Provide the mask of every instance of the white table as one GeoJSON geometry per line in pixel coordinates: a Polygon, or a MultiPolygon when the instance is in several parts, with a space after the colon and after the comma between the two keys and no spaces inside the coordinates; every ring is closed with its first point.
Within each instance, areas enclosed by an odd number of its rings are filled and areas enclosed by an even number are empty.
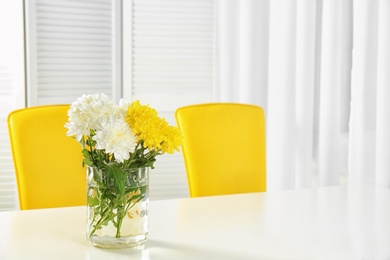
{"type": "Polygon", "coordinates": [[[375,188],[371,186],[333,187],[277,192],[272,192],[172,200],[154,201],[150,202],[150,237],[144,249],[108,250],[95,248],[85,239],[85,207],[77,207],[37,210],[6,212],[0,213],[0,259],[164,259],[314,259],[390,259],[390,190],[375,188]]]}

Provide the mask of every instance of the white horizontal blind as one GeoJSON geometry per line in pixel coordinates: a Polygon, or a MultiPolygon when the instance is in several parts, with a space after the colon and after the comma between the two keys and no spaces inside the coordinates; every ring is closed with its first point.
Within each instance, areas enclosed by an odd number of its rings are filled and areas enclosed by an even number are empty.
{"type": "Polygon", "coordinates": [[[10,142],[7,127],[7,116],[14,108],[10,102],[13,98],[13,75],[9,66],[5,62],[0,62],[0,135],[0,210],[12,210],[17,209],[17,197],[15,181],[15,177],[13,169],[13,165],[12,156],[10,148],[10,142]]]}
{"type": "Polygon", "coordinates": [[[19,208],[13,163],[8,132],[7,121],[8,114],[13,110],[24,107],[25,103],[24,95],[25,97],[24,87],[25,83],[24,72],[24,50],[23,27],[23,3],[20,1],[0,1],[0,34],[3,36],[0,42],[0,211],[15,210],[19,208]]]}
{"type": "Polygon", "coordinates": [[[162,1],[154,0],[134,0],[132,8],[132,77],[131,86],[123,86],[130,89],[132,97],[155,103],[160,110],[172,111],[179,105],[183,105],[194,102],[203,102],[213,99],[214,76],[215,10],[213,0],[166,0],[162,1]]]}
{"type": "Polygon", "coordinates": [[[121,22],[120,9],[121,5],[120,0],[26,0],[27,22],[28,102],[28,106],[45,104],[62,103],[71,103],[83,94],[102,92],[117,100],[120,96],[121,74],[120,62],[121,52],[120,40],[121,22]]]}
{"type": "MultiPolygon", "coordinates": [[[[149,104],[159,111],[160,116],[166,118],[169,123],[176,125],[174,118],[174,111],[179,107],[196,103],[210,102],[214,99],[215,45],[215,0],[133,0],[131,6],[124,0],[124,68],[124,94],[126,98],[139,99],[142,103],[149,104]]],[[[188,197],[188,189],[183,160],[181,152],[173,155],[164,155],[157,158],[156,168],[152,171],[150,193],[152,199],[184,197],[188,197]]]]}

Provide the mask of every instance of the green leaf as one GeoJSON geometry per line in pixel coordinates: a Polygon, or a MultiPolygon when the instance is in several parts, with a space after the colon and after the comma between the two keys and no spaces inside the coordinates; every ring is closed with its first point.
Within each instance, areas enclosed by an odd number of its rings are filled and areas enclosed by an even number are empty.
{"type": "Polygon", "coordinates": [[[118,194],[122,196],[123,195],[125,194],[125,180],[126,176],[125,175],[120,169],[117,165],[113,164],[110,164],[106,165],[106,172],[108,175],[110,180],[112,178],[113,180],[115,189],[118,194]]]}
{"type": "Polygon", "coordinates": [[[93,162],[88,159],[84,159],[83,162],[84,165],[93,166],[93,162]]]}
{"type": "Polygon", "coordinates": [[[87,198],[87,205],[93,207],[99,205],[99,200],[98,198],[94,198],[89,196],[87,198]]]}

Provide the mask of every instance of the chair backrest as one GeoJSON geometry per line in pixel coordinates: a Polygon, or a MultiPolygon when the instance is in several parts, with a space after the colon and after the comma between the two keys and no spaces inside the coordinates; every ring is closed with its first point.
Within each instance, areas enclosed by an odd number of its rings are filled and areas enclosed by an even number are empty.
{"type": "Polygon", "coordinates": [[[259,106],[231,103],[210,103],[188,106],[177,109],[175,115],[177,123],[184,136],[183,154],[187,175],[188,184],[191,197],[218,195],[266,191],[266,157],[265,134],[265,122],[263,109],[259,106]]]}
{"type": "Polygon", "coordinates": [[[41,106],[22,109],[11,112],[8,117],[8,126],[19,195],[20,209],[30,209],[86,205],[86,169],[81,164],[83,159],[80,145],[76,140],[66,136],[67,130],[64,125],[68,120],[67,112],[70,106],[68,105],[53,105],[49,106],[41,106]]]}

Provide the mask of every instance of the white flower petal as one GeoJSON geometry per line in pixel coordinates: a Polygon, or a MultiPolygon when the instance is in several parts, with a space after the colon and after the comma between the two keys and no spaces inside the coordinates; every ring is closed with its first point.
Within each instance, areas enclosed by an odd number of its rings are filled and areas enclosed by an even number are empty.
{"type": "Polygon", "coordinates": [[[96,142],[96,149],[104,149],[106,153],[114,154],[116,162],[122,162],[130,158],[130,153],[134,152],[135,147],[137,139],[131,130],[128,124],[125,122],[123,117],[119,117],[115,115],[109,116],[111,117],[106,118],[101,121],[102,129],[98,130],[93,138],[96,142]]]}
{"type": "Polygon", "coordinates": [[[91,129],[96,130],[101,129],[101,120],[111,114],[115,113],[115,107],[111,100],[106,95],[101,93],[96,93],[98,94],[84,95],[76,100],[78,101],[73,102],[68,112],[69,122],[64,125],[68,130],[67,135],[71,136],[76,134],[76,138],[79,142],[83,135],[89,135],[91,129]]]}

